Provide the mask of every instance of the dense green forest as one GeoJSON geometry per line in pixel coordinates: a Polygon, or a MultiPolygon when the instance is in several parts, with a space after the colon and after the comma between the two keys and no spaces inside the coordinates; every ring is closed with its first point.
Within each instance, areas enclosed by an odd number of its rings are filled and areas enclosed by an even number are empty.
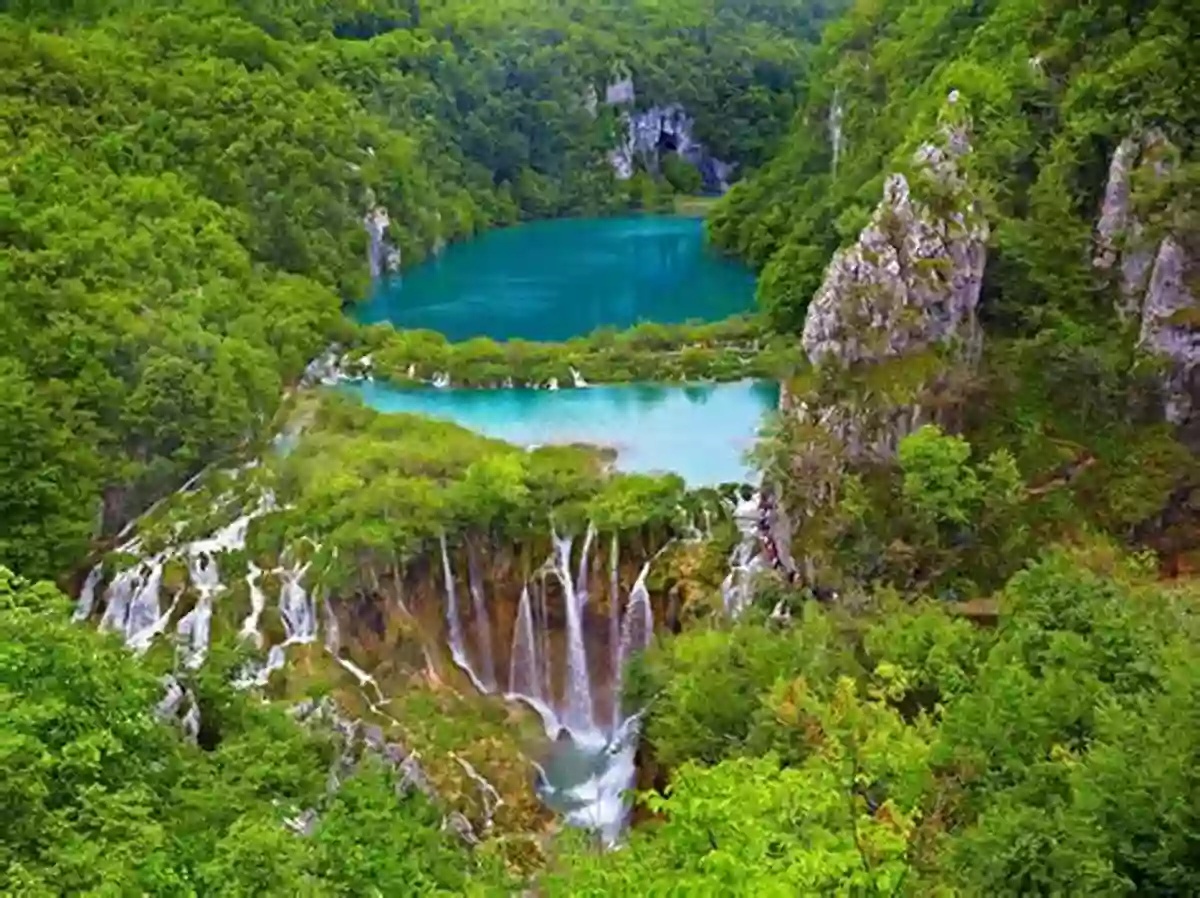
{"type": "Polygon", "coordinates": [[[1,406],[0,553],[28,575],[53,576],[80,562],[94,538],[111,533],[156,497],[256,432],[273,413],[283,390],[330,339],[348,337],[338,302],[361,298],[368,288],[363,214],[377,202],[391,211],[393,238],[406,263],[416,263],[441,243],[522,218],[612,211],[645,201],[647,174],[619,183],[604,155],[615,144],[616,112],[605,104],[589,110],[588,90],[603,93],[616,74],[633,73],[638,106],[686,102],[701,141],[749,167],[763,160],[800,101],[808,47],[831,4],[652,2],[562,5],[530,0],[493,3],[244,3],[214,2],[7,4],[0,32],[4,156],[0,235],[6,248],[0,285],[1,406]]]}
{"type": "MultiPolygon", "coordinates": [[[[1189,432],[1163,420],[1163,364],[1138,350],[1139,320],[1121,316],[1122,284],[1094,263],[1110,164],[1124,141],[1153,135],[1157,156],[1131,179],[1140,231],[1120,239],[1173,240],[1197,259],[1200,6],[1183,0],[489,0],[0,1],[0,145],[0,657],[0,893],[19,895],[653,895],[1200,895],[1200,529],[1200,473],[1189,432]],[[835,251],[856,241],[894,173],[944,124],[948,95],[971,134],[963,172],[989,224],[978,363],[939,393],[943,425],[915,428],[884,463],[821,456],[826,438],[799,414],[774,416],[754,455],[794,522],[807,573],[795,581],[766,572],[738,621],[717,613],[735,532],[719,519],[705,543],[670,554],[651,587],[669,583],[683,611],[625,674],[625,703],[643,709],[637,821],[619,851],[602,850],[591,835],[554,828],[529,797],[507,713],[449,682],[403,680],[395,730],[436,780],[429,796],[339,728],[296,719],[295,701],[337,696],[322,650],[297,653],[261,695],[231,685],[253,651],[235,640],[246,592],[217,614],[208,662],[190,670],[165,645],[135,657],[115,637],[72,622],[64,590],[90,556],[117,567],[136,561],[111,550],[120,527],[205,466],[263,458],[271,436],[302,421],[308,432],[231,482],[278,491],[283,506],[221,568],[240,572],[298,542],[348,609],[384,599],[378,580],[426,557],[447,533],[466,532],[505,544],[593,523],[648,550],[681,532],[680,514],[703,511],[676,477],[608,477],[596,453],[575,446],[524,453],[447,426],[369,411],[296,388],[307,363],[336,340],[397,381],[447,370],[462,384],[567,376],[780,375],[790,395],[838,406],[901,401],[946,364],[933,353],[830,372],[800,360],[805,317],[835,251]],[[760,318],[592,335],[561,344],[448,343],[437,334],[354,327],[340,310],[368,291],[364,212],[383,204],[406,266],[453,240],[524,219],[658,207],[697,178],[668,168],[618,181],[606,159],[619,125],[603,94],[630,71],[640,107],[683,102],[714,155],[739,162],[741,178],[707,217],[713,243],[759,268],[760,318]],[[508,802],[494,826],[461,803],[472,782],[444,750],[451,731],[508,802]],[[184,685],[202,723],[191,740],[155,716],[168,673],[184,685]]],[[[202,535],[245,509],[211,502],[230,486],[218,477],[152,511],[138,532],[143,552],[202,535]]],[[[421,651],[391,629],[350,656],[421,651]]]]}

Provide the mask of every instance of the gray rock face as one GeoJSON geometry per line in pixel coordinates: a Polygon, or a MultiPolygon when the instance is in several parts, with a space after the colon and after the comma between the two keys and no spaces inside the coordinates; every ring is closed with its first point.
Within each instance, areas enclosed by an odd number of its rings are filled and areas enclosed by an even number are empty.
{"type": "MultiPolygon", "coordinates": [[[[1134,208],[1132,181],[1140,172],[1160,181],[1170,175],[1171,144],[1160,131],[1124,138],[1113,154],[1096,232],[1096,249],[1092,264],[1097,270],[1116,279],[1118,311],[1125,320],[1140,320],[1139,346],[1168,363],[1163,382],[1165,418],[1175,425],[1196,425],[1200,403],[1200,309],[1192,287],[1198,275],[1195,248],[1188,240],[1187,227],[1168,213],[1165,233],[1153,234],[1134,208]]],[[[1188,442],[1197,443],[1196,436],[1188,436],[1188,442]]]]}
{"type": "Polygon", "coordinates": [[[605,91],[605,102],[609,105],[632,105],[636,99],[634,83],[631,75],[627,71],[622,73],[615,81],[607,85],[605,91]]]}
{"type": "Polygon", "coordinates": [[[925,144],[917,154],[917,177],[927,179],[940,197],[947,199],[948,208],[937,211],[914,198],[906,176],[893,173],[885,184],[883,200],[855,244],[837,253],[827,269],[824,283],[808,308],[802,343],[810,360],[819,365],[835,363],[845,366],[897,357],[939,345],[958,344],[967,356],[977,353],[981,335],[976,313],[985,268],[988,227],[957,169],[956,159],[970,149],[964,130],[948,129],[943,144],[925,144]]]}
{"type": "Polygon", "coordinates": [[[952,431],[981,347],[982,335],[977,313],[987,256],[988,224],[959,162],[971,150],[967,125],[950,112],[937,140],[923,144],[916,152],[908,174],[894,173],[886,180],[881,201],[854,243],[835,254],[808,309],[801,341],[814,369],[780,390],[790,452],[779,486],[796,533],[817,537],[792,546],[806,583],[819,583],[837,571],[822,535],[838,531],[838,502],[849,468],[893,461],[901,439],[925,424],[935,422],[952,431]]]}
{"type": "Polygon", "coordinates": [[[1166,397],[1165,412],[1167,420],[1176,425],[1186,425],[1194,419],[1200,400],[1200,379],[1196,376],[1200,363],[1200,306],[1189,285],[1200,273],[1195,270],[1194,260],[1174,236],[1168,234],[1159,245],[1141,311],[1140,345],[1146,350],[1169,361],[1169,368],[1164,385],[1166,397]]]}
{"type": "Polygon", "coordinates": [[[1112,158],[1101,211],[1096,230],[1096,252],[1092,262],[1096,269],[1106,272],[1115,268],[1120,272],[1118,310],[1125,319],[1135,316],[1139,313],[1151,266],[1156,256],[1153,240],[1146,234],[1144,223],[1133,213],[1131,183],[1134,172],[1141,165],[1151,165],[1159,176],[1166,174],[1162,151],[1166,148],[1166,140],[1160,132],[1151,132],[1142,138],[1127,137],[1119,145],[1112,158]]]}
{"type": "Polygon", "coordinates": [[[624,181],[632,177],[638,164],[655,175],[660,171],[662,160],[669,154],[676,154],[698,168],[706,189],[723,193],[727,190],[736,165],[713,157],[694,136],[694,120],[680,103],[656,106],[640,111],[632,110],[636,95],[633,77],[625,73],[621,78],[606,86],[605,95],[606,103],[611,106],[627,107],[622,116],[624,131],[617,146],[609,153],[609,160],[617,177],[624,181]]]}
{"type": "Polygon", "coordinates": [[[633,175],[635,162],[640,162],[649,172],[658,173],[661,163],[661,158],[668,153],[677,153],[685,158],[700,157],[702,149],[692,136],[694,122],[681,105],[673,104],[662,107],[656,106],[643,111],[632,111],[623,116],[627,132],[609,157],[619,178],[626,179],[633,175]]]}
{"type": "Polygon", "coordinates": [[[402,263],[399,249],[389,242],[387,233],[390,226],[390,218],[386,209],[381,206],[376,206],[366,213],[363,219],[363,225],[368,235],[368,264],[372,279],[380,278],[385,274],[397,271],[402,263]]]}

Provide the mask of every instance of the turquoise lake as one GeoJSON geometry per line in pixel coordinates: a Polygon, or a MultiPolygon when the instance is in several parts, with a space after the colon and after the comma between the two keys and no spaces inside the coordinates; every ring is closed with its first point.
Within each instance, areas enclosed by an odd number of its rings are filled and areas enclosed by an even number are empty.
{"type": "Polygon", "coordinates": [[[617,451],[616,467],[620,470],[645,473],[676,472],[692,487],[715,486],[724,482],[754,482],[758,480],[743,457],[753,445],[764,412],[777,406],[778,387],[770,383],[743,381],[732,383],[688,386],[631,384],[593,386],[579,389],[537,390],[396,389],[379,383],[363,382],[344,386],[380,411],[414,413],[449,420],[486,435],[524,446],[580,442],[610,447],[617,451]]]}
{"type": "Polygon", "coordinates": [[[677,323],[691,319],[718,320],[752,308],[756,281],[751,271],[739,263],[721,257],[706,246],[701,219],[647,215],[612,218],[546,220],[490,231],[466,242],[450,245],[443,254],[379,285],[372,297],[353,311],[362,324],[389,321],[399,327],[437,330],[453,341],[479,336],[555,341],[586,334],[602,326],[626,328],[643,321],[677,323]]]}

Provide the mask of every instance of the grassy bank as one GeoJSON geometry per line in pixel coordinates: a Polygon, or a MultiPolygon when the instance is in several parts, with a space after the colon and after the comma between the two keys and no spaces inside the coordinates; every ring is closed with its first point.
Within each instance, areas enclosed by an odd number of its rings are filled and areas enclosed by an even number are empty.
{"type": "Polygon", "coordinates": [[[361,330],[359,344],[347,355],[350,368],[369,368],[376,378],[402,385],[414,385],[447,377],[452,385],[487,388],[557,384],[563,388],[576,385],[575,372],[587,383],[619,383],[639,381],[731,381],[749,377],[777,379],[789,375],[802,359],[797,341],[769,332],[756,317],[736,316],[717,322],[668,325],[647,322],[623,331],[602,328],[589,335],[562,342],[498,341],[486,337],[453,343],[437,332],[422,330],[397,330],[383,324],[361,330]]]}

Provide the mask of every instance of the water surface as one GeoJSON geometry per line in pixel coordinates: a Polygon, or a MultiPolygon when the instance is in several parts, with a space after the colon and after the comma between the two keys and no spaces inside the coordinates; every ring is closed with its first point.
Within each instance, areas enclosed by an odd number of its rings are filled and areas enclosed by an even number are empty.
{"type": "Polygon", "coordinates": [[[778,404],[778,386],[764,382],[744,381],[711,385],[603,385],[579,389],[541,390],[400,389],[379,383],[359,383],[345,386],[379,411],[415,413],[448,420],[481,433],[526,447],[545,444],[588,443],[616,449],[616,466],[623,471],[647,473],[676,472],[692,487],[758,480],[743,456],[753,446],[763,413],[778,404]]]}
{"type": "Polygon", "coordinates": [[[748,268],[735,261],[722,258],[706,246],[701,219],[650,215],[614,218],[545,220],[491,231],[469,241],[451,245],[442,256],[379,284],[370,300],[354,310],[361,323],[389,321],[399,327],[437,330],[453,341],[486,335],[495,339],[564,340],[606,326],[625,329],[641,321],[676,323],[692,319],[715,321],[752,308],[756,280],[748,268]]]}

